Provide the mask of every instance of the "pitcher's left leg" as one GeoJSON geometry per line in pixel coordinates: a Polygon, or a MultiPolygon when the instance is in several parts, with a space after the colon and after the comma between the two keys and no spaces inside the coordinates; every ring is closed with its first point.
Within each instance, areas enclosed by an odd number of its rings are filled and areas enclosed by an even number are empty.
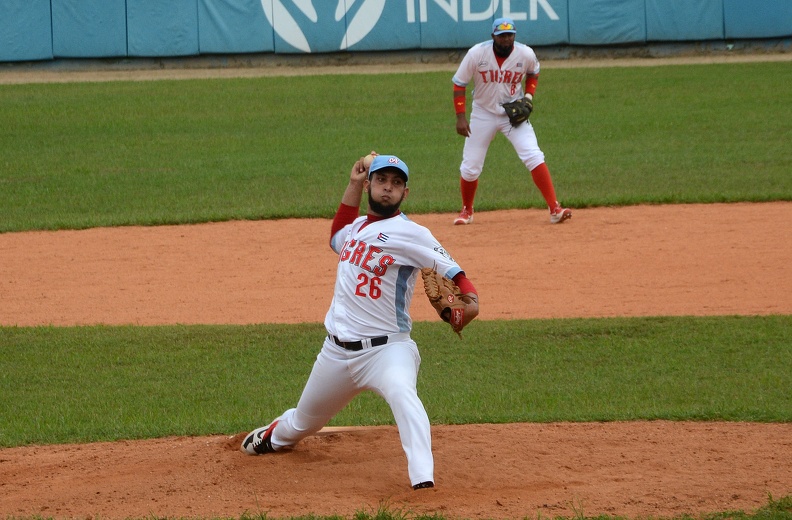
{"type": "Polygon", "coordinates": [[[412,486],[430,487],[434,482],[434,464],[431,446],[431,437],[430,422],[425,409],[417,393],[417,377],[420,364],[420,357],[416,344],[411,340],[383,346],[384,351],[379,353],[375,362],[369,367],[371,377],[367,377],[368,386],[383,397],[388,403],[393,413],[408,463],[408,473],[412,486]]]}

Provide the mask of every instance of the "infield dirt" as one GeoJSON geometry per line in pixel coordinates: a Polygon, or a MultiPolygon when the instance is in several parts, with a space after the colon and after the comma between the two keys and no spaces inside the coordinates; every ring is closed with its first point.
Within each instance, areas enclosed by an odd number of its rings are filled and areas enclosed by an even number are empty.
{"type": "MultiPolygon", "coordinates": [[[[375,512],[380,507],[459,518],[492,519],[534,517],[614,515],[643,518],[735,510],[751,511],[773,497],[792,494],[792,424],[642,422],[433,426],[437,488],[413,492],[406,478],[406,463],[395,427],[329,429],[286,452],[251,458],[237,451],[240,436],[185,437],[79,445],[31,446],[0,450],[0,515],[65,518],[224,517],[264,513],[271,517],[338,514],[350,517],[357,511],[375,512]]],[[[414,215],[414,221],[427,225],[467,270],[480,292],[483,320],[619,316],[790,315],[792,307],[792,202],[575,209],[571,222],[551,227],[543,210],[479,213],[473,226],[451,226],[453,215],[414,215]]],[[[296,322],[321,322],[331,297],[336,258],[327,245],[330,223],[323,220],[285,220],[154,227],[104,228],[76,231],[0,234],[0,325],[157,324],[296,322]],[[313,274],[302,276],[305,251],[312,251],[313,274]],[[304,294],[311,294],[317,304],[306,308],[304,294]]],[[[416,297],[412,311],[417,321],[437,319],[427,302],[416,297]]],[[[252,427],[270,418],[250,418],[252,427]]]]}
{"type": "MultiPolygon", "coordinates": [[[[413,513],[438,513],[454,518],[518,518],[609,514],[632,517],[669,516],[731,510],[751,510],[792,491],[792,425],[787,424],[656,422],[434,426],[437,488],[413,492],[409,487],[404,456],[395,427],[332,430],[307,440],[289,452],[253,458],[236,451],[242,435],[161,439],[80,445],[32,446],[0,450],[0,514],[64,518],[225,517],[263,513],[273,517],[315,514],[352,516],[357,510],[373,512],[382,506],[413,513]]],[[[792,203],[738,204],[581,209],[565,224],[551,227],[543,210],[478,213],[475,225],[451,226],[454,215],[416,215],[413,219],[430,227],[468,272],[480,291],[483,320],[588,316],[757,315],[792,313],[792,203]]],[[[24,325],[321,322],[330,300],[336,257],[327,245],[330,223],[323,220],[287,220],[156,227],[104,228],[76,231],[0,234],[1,325],[24,325]],[[313,274],[303,275],[305,251],[312,251],[313,274]],[[304,294],[311,294],[317,304],[306,308],[304,294]]],[[[412,310],[415,320],[437,319],[425,299],[415,297],[412,310]]],[[[251,417],[251,428],[270,419],[251,417]]]]}

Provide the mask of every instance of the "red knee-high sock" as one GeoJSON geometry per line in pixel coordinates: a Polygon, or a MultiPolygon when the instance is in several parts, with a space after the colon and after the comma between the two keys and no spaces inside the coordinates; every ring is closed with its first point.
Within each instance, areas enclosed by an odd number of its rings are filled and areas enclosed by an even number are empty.
{"type": "Polygon", "coordinates": [[[530,171],[534,182],[542,194],[549,208],[554,208],[557,202],[556,195],[550,173],[545,163],[543,163],[530,171]]]}
{"type": "Polygon", "coordinates": [[[467,208],[471,211],[473,210],[473,205],[477,188],[478,183],[478,179],[472,181],[468,181],[460,177],[460,188],[463,206],[467,208]]]}

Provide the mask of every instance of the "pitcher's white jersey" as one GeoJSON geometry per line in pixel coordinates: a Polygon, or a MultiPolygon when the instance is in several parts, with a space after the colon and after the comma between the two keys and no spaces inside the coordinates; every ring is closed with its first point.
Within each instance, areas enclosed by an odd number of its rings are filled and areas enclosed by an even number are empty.
{"type": "Polygon", "coordinates": [[[356,341],[361,339],[399,333],[410,333],[412,322],[409,309],[419,271],[422,267],[433,267],[447,278],[452,278],[461,271],[460,267],[435,238],[428,229],[410,220],[402,212],[395,216],[386,219],[369,221],[366,216],[361,216],[337,232],[331,239],[331,248],[339,254],[334,297],[324,321],[328,332],[344,341],[356,341]]]}
{"type": "Polygon", "coordinates": [[[493,41],[489,40],[474,46],[468,50],[453,78],[453,83],[461,87],[467,87],[470,82],[474,83],[472,107],[474,111],[478,108],[499,116],[505,114],[501,104],[524,97],[524,85],[526,76],[534,75],[539,73],[540,67],[538,60],[532,48],[516,41],[511,53],[501,66],[498,65],[493,49],[493,41]]]}

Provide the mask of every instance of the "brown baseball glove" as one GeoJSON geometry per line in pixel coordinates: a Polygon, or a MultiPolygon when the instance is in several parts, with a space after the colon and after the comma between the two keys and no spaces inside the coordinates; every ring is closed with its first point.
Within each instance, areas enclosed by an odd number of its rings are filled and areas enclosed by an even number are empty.
{"type": "Polygon", "coordinates": [[[464,300],[464,296],[453,281],[444,277],[431,268],[422,268],[421,273],[426,294],[431,304],[443,321],[449,323],[454,331],[461,337],[461,332],[464,326],[464,311],[466,304],[464,300]]]}

